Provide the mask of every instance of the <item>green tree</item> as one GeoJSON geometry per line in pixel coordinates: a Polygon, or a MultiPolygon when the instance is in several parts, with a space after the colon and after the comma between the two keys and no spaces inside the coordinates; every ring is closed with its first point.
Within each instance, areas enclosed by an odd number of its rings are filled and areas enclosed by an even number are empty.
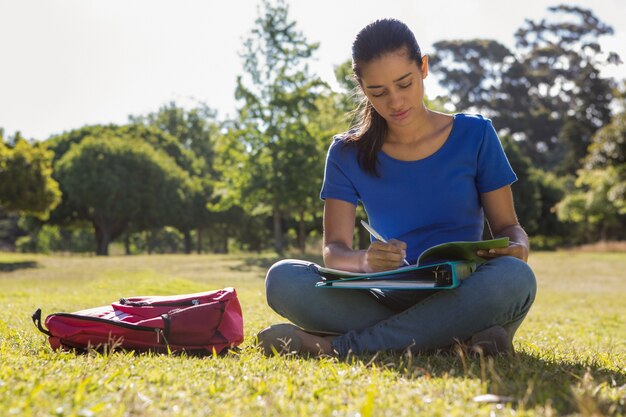
{"type": "Polygon", "coordinates": [[[509,161],[516,174],[521,180],[513,183],[512,187],[516,212],[521,223],[529,235],[534,235],[541,232],[539,228],[539,222],[542,210],[542,204],[540,187],[537,176],[534,173],[534,168],[529,158],[523,154],[517,142],[512,139],[510,135],[505,135],[501,140],[509,161]]]}
{"type": "MultiPolygon", "coordinates": [[[[349,129],[349,110],[345,107],[346,99],[345,94],[332,91],[328,91],[318,95],[315,100],[317,111],[309,115],[305,128],[308,133],[303,141],[293,137],[292,143],[300,149],[296,155],[301,155],[302,161],[294,161],[299,168],[293,179],[293,191],[301,198],[294,198],[292,210],[296,218],[298,247],[304,253],[307,237],[311,232],[316,231],[319,236],[322,232],[323,204],[319,196],[323,180],[326,153],[333,137],[349,129]],[[301,173],[309,173],[307,178],[301,173]]],[[[300,138],[303,136],[296,131],[292,133],[300,138]]]]}
{"type": "Polygon", "coordinates": [[[449,92],[448,97],[457,109],[478,109],[489,114],[493,109],[492,104],[496,100],[494,86],[509,69],[515,59],[512,52],[505,46],[494,40],[478,39],[470,40],[449,40],[439,41],[434,44],[435,53],[431,54],[429,62],[433,73],[439,76],[440,82],[449,92]]]}
{"type": "Polygon", "coordinates": [[[526,25],[518,30],[516,34],[517,45],[522,51],[526,67],[532,68],[530,74],[538,90],[535,94],[552,105],[546,107],[552,111],[550,117],[561,122],[554,124],[557,130],[540,142],[559,159],[543,157],[549,163],[559,162],[559,170],[564,173],[574,173],[581,165],[581,161],[595,132],[610,120],[613,82],[600,76],[600,69],[602,65],[621,62],[616,53],[605,54],[598,43],[598,38],[613,34],[613,28],[602,22],[589,10],[573,6],[561,5],[548,9],[555,14],[552,20],[544,19],[538,22],[527,21],[526,25]],[[542,94],[541,88],[546,90],[547,94],[542,94]]]}
{"type": "Polygon", "coordinates": [[[155,127],[177,139],[181,146],[193,153],[195,160],[194,165],[189,173],[195,184],[195,194],[186,201],[188,205],[185,209],[186,214],[177,219],[174,226],[184,234],[185,253],[192,252],[191,230],[197,229],[198,240],[196,245],[199,253],[202,249],[202,237],[203,230],[224,229],[211,227],[213,223],[219,220],[222,216],[208,210],[207,205],[212,196],[214,184],[217,179],[217,173],[215,167],[215,145],[216,139],[219,135],[220,124],[216,120],[216,113],[205,105],[188,110],[178,106],[172,101],[155,112],[144,116],[130,116],[131,122],[155,127]]]}
{"type": "MultiPolygon", "coordinates": [[[[192,151],[182,146],[177,139],[156,127],[139,124],[119,125],[101,125],[87,126],[64,133],[51,138],[46,142],[48,146],[54,153],[55,178],[59,180],[63,195],[62,203],[50,214],[50,223],[66,228],[71,227],[78,223],[84,222],[85,218],[75,200],[70,201],[64,182],[58,178],[57,170],[57,164],[70,150],[74,146],[78,146],[85,140],[90,138],[105,142],[112,139],[120,139],[134,143],[144,143],[156,150],[165,153],[181,169],[187,173],[197,171],[198,161],[192,151]]],[[[149,217],[137,217],[126,223],[123,231],[128,239],[130,234],[145,231],[154,232],[154,228],[160,227],[165,223],[164,219],[153,219],[149,217]]],[[[169,202],[170,205],[176,202],[180,206],[170,208],[178,212],[178,216],[167,218],[168,224],[174,226],[174,222],[186,221],[189,214],[188,206],[191,196],[186,195],[185,199],[179,199],[169,202]]],[[[191,186],[192,194],[198,190],[198,182],[192,181],[191,186]]]]}
{"type": "Polygon", "coordinates": [[[52,152],[48,151],[42,143],[30,144],[17,133],[8,145],[0,133],[0,206],[7,210],[20,212],[26,214],[31,214],[43,219],[47,218],[49,212],[57,206],[61,197],[58,183],[52,177],[52,152]]]}
{"type": "Polygon", "coordinates": [[[109,243],[121,235],[131,222],[145,228],[168,225],[175,218],[185,214],[180,212],[183,200],[189,195],[192,185],[188,175],[165,152],[156,150],[146,142],[117,137],[101,138],[91,138],[87,137],[68,151],[57,163],[58,176],[68,196],[69,201],[75,209],[78,218],[91,221],[95,231],[98,255],[107,255],[109,243]]]}
{"type": "Polygon", "coordinates": [[[594,136],[588,149],[588,153],[585,159],[585,167],[589,169],[613,166],[622,166],[626,164],[626,110],[614,116],[612,121],[597,132],[594,136]]]}
{"type": "Polygon", "coordinates": [[[575,184],[575,189],[557,205],[560,220],[577,224],[586,239],[591,240],[598,238],[605,240],[610,238],[619,239],[626,239],[626,112],[622,112],[614,117],[612,121],[597,132],[594,136],[588,149],[588,153],[584,160],[584,168],[580,169],[575,184]]]}
{"type": "Polygon", "coordinates": [[[559,219],[577,224],[585,235],[587,241],[593,241],[597,239],[606,240],[610,238],[619,239],[626,239],[626,166],[610,166],[604,169],[579,170],[578,177],[575,183],[576,191],[569,194],[556,206],[559,219]]]}
{"type": "Polygon", "coordinates": [[[528,178],[522,178],[520,182],[529,181],[538,185],[539,191],[539,195],[540,211],[536,221],[537,226],[536,231],[531,231],[531,244],[536,249],[553,249],[567,242],[571,242],[575,234],[570,226],[560,221],[556,212],[556,206],[564,197],[568,190],[572,188],[570,185],[575,179],[571,176],[558,176],[551,172],[547,172],[538,168],[534,168],[530,170],[528,178]]]}
{"type": "Polygon", "coordinates": [[[48,148],[54,152],[54,164],[63,157],[70,149],[72,145],[78,144],[88,137],[107,139],[116,137],[128,140],[133,140],[137,139],[150,145],[156,149],[162,150],[173,159],[177,165],[187,171],[192,171],[197,162],[194,153],[182,146],[180,142],[174,137],[155,126],[148,126],[141,124],[129,124],[120,126],[112,124],[107,125],[92,125],[69,131],[53,137],[46,141],[48,148]]]}
{"type": "Polygon", "coordinates": [[[304,198],[295,182],[306,181],[320,172],[310,172],[318,166],[314,163],[309,163],[308,158],[318,158],[318,154],[307,154],[315,145],[315,141],[306,128],[307,119],[316,109],[314,100],[325,84],[318,78],[309,74],[306,60],[312,56],[318,45],[309,43],[288,15],[288,6],[281,0],[273,4],[264,0],[254,27],[245,42],[242,54],[245,75],[237,78],[236,98],[242,102],[235,127],[226,138],[231,140],[230,147],[242,155],[236,157],[238,168],[231,167],[223,173],[231,191],[237,195],[236,199],[249,214],[271,213],[273,220],[274,247],[279,254],[284,251],[283,234],[283,223],[299,200],[304,198]]]}
{"type": "Polygon", "coordinates": [[[335,78],[339,86],[339,91],[336,92],[335,99],[338,101],[334,107],[337,111],[341,113],[343,117],[348,123],[352,123],[355,115],[355,111],[362,99],[362,95],[352,69],[352,59],[348,59],[339,65],[335,66],[334,71],[335,78]]]}
{"type": "Polygon", "coordinates": [[[443,41],[435,44],[436,53],[433,57],[433,69],[442,75],[441,84],[449,90],[457,109],[480,111],[493,118],[496,126],[509,131],[537,166],[547,170],[573,174],[579,167],[594,133],[610,119],[610,104],[613,97],[611,80],[600,77],[600,68],[604,65],[620,63],[619,57],[613,53],[605,54],[597,43],[597,38],[613,34],[613,29],[596,18],[591,11],[577,7],[563,5],[549,8],[552,17],[537,22],[529,20],[515,33],[517,48],[514,52],[493,40],[443,41]]]}
{"type": "Polygon", "coordinates": [[[203,104],[189,110],[179,106],[174,102],[170,102],[160,107],[158,111],[142,116],[129,116],[130,124],[153,126],[175,138],[183,148],[192,151],[195,157],[199,159],[200,168],[204,174],[214,175],[213,162],[215,156],[214,141],[219,134],[220,124],[217,120],[217,115],[215,111],[203,104]]]}

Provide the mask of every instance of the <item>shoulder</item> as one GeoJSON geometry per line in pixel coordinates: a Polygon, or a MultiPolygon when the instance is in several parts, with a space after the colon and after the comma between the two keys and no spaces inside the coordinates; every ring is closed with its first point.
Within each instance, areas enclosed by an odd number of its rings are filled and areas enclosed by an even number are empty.
{"type": "Polygon", "coordinates": [[[454,128],[457,134],[463,137],[466,141],[473,142],[480,145],[485,141],[490,142],[494,139],[499,141],[497,133],[490,119],[480,114],[475,114],[459,113],[455,115],[455,123],[454,128]]]}
{"type": "Polygon", "coordinates": [[[454,115],[455,119],[455,123],[459,124],[466,128],[475,129],[484,129],[488,126],[492,125],[491,119],[487,118],[480,114],[462,113],[458,113],[454,115]]]}
{"type": "Polygon", "coordinates": [[[345,132],[334,135],[332,139],[332,143],[331,146],[338,143],[349,144],[353,144],[355,140],[357,137],[358,130],[356,129],[352,129],[345,132]]]}
{"type": "Polygon", "coordinates": [[[334,135],[331,141],[328,152],[329,158],[334,157],[338,158],[340,154],[346,154],[344,153],[353,154],[356,150],[356,143],[352,139],[354,136],[355,131],[351,130],[340,134],[334,135]]]}

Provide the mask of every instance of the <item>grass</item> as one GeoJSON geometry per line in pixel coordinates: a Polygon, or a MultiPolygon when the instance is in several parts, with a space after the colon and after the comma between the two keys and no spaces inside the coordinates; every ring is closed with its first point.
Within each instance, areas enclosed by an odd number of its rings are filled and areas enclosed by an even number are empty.
{"type": "Polygon", "coordinates": [[[47,256],[0,254],[0,305],[5,306],[0,321],[0,416],[309,416],[444,416],[625,415],[626,411],[626,258],[623,253],[553,252],[532,254],[531,263],[538,277],[539,289],[537,300],[515,339],[516,357],[491,359],[450,356],[387,354],[341,360],[333,358],[263,357],[254,345],[254,335],[268,324],[283,321],[264,304],[263,273],[275,259],[258,255],[188,255],[112,257],[47,256]],[[104,354],[94,352],[84,355],[50,350],[45,337],[34,328],[29,316],[40,306],[45,314],[104,305],[123,296],[185,293],[219,288],[232,285],[237,289],[244,312],[246,338],[238,353],[206,358],[116,352],[104,354]],[[493,402],[479,401],[482,394],[494,394],[493,402]]]}

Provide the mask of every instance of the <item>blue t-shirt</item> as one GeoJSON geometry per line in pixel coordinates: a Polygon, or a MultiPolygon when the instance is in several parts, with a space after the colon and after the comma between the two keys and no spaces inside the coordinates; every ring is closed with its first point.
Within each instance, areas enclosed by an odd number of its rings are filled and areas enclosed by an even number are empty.
{"type": "Polygon", "coordinates": [[[407,243],[407,259],[413,264],[421,252],[433,245],[451,241],[473,241],[482,239],[484,217],[479,194],[489,192],[510,184],[517,180],[490,120],[478,115],[455,114],[451,132],[441,148],[428,157],[415,161],[402,161],[391,157],[381,150],[378,154],[378,177],[364,172],[358,164],[356,144],[344,142],[343,136],[336,136],[328,151],[321,198],[339,199],[357,205],[358,201],[362,202],[371,226],[387,239],[395,238],[407,243]]]}

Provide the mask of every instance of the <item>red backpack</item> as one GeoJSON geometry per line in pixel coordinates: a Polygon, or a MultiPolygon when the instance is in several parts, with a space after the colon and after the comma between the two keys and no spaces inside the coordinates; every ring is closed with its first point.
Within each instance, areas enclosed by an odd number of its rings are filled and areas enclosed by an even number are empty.
{"type": "Polygon", "coordinates": [[[226,288],[221,290],[174,296],[147,296],[124,298],[110,305],[69,313],[58,313],[47,316],[45,323],[47,330],[41,326],[41,308],[32,315],[33,321],[39,330],[49,336],[49,341],[53,349],[61,348],[83,350],[92,347],[98,349],[105,347],[126,349],[138,351],[177,352],[185,351],[190,353],[199,354],[215,352],[219,353],[228,348],[236,346],[243,341],[243,320],[241,308],[234,288],[226,288]]]}

